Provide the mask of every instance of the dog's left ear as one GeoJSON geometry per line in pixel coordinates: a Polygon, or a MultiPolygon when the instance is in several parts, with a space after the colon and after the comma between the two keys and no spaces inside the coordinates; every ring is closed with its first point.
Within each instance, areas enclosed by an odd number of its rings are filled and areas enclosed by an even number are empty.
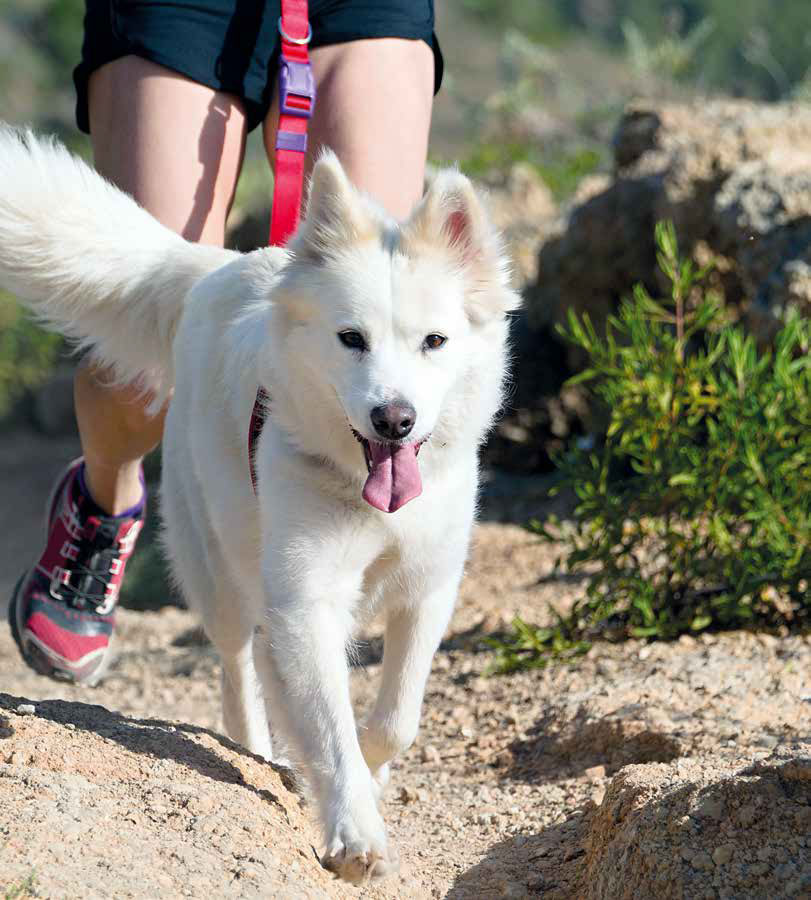
{"type": "Polygon", "coordinates": [[[305,218],[291,247],[295,255],[305,255],[315,260],[327,258],[333,253],[350,244],[357,243],[366,234],[371,232],[371,224],[360,195],[348,179],[336,155],[328,150],[323,152],[315,164],[310,180],[308,199],[305,218]]]}
{"type": "Polygon", "coordinates": [[[499,233],[491,221],[482,200],[469,179],[453,168],[438,172],[422,200],[415,209],[405,227],[406,243],[412,243],[416,246],[440,247],[451,256],[452,263],[458,267],[467,280],[466,305],[468,315],[473,322],[480,323],[502,317],[508,312],[519,307],[521,302],[518,294],[510,288],[510,265],[499,233]]]}

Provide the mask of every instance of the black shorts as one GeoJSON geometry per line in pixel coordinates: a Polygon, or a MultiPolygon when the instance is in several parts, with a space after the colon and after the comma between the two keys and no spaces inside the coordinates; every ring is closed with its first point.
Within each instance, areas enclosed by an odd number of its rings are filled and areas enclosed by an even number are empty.
{"type": "MultiPolygon", "coordinates": [[[[77,93],[76,119],[79,129],[89,134],[87,89],[90,73],[105,64],[132,53],[173,70],[203,85],[239,96],[245,104],[249,130],[254,128],[265,118],[272,100],[278,64],[279,42],[277,24],[280,13],[280,0],[86,0],[85,28],[81,62],[73,72],[77,93]]],[[[394,37],[424,41],[433,49],[435,64],[435,93],[442,82],[443,59],[434,31],[434,0],[310,0],[309,9],[313,47],[368,38],[394,37]]]]}

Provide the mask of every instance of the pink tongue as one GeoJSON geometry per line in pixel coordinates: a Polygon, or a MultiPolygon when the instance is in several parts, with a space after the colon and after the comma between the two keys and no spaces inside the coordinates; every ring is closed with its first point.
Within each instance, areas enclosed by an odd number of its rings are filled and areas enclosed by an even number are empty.
{"type": "Polygon", "coordinates": [[[363,490],[363,497],[370,505],[384,512],[393,512],[421,494],[422,490],[421,478],[417,460],[418,444],[396,445],[385,444],[369,441],[371,468],[363,490]]]}

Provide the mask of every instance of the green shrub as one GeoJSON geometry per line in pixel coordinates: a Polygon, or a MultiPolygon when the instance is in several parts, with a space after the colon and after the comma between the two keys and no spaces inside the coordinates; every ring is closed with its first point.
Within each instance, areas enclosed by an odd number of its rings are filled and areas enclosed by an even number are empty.
{"type": "Polygon", "coordinates": [[[598,447],[574,446],[557,460],[562,486],[573,490],[577,499],[574,523],[532,523],[542,538],[563,542],[565,551],[558,565],[587,576],[587,594],[551,629],[534,629],[519,621],[509,640],[497,644],[500,670],[544,664],[549,659],[583,651],[592,636],[669,638],[714,628],[808,626],[811,614],[811,322],[795,316],[777,336],[773,348],[759,351],[752,336],[725,323],[719,300],[699,287],[704,276],[679,259],[673,225],[660,224],[656,231],[660,267],[672,286],[670,299],[656,301],[640,286],[609,321],[601,338],[587,316],[571,315],[562,336],[586,352],[591,364],[571,382],[586,382],[606,411],[607,433],[598,447]]]}

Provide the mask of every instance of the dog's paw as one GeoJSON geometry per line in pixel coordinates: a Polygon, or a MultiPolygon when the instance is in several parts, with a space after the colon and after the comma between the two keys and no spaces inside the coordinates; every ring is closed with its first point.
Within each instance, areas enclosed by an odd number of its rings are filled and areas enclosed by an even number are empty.
{"type": "Polygon", "coordinates": [[[395,851],[388,845],[382,820],[374,808],[374,814],[362,817],[368,821],[364,824],[359,816],[350,814],[342,816],[338,822],[330,829],[326,851],[321,861],[323,866],[346,881],[357,884],[389,875],[399,869],[399,860],[395,851]]]}
{"type": "Polygon", "coordinates": [[[324,856],[321,861],[323,866],[345,881],[355,884],[362,884],[368,880],[383,878],[397,871],[399,867],[399,860],[394,850],[390,847],[383,853],[370,848],[362,842],[345,844],[340,843],[324,856]]]}

